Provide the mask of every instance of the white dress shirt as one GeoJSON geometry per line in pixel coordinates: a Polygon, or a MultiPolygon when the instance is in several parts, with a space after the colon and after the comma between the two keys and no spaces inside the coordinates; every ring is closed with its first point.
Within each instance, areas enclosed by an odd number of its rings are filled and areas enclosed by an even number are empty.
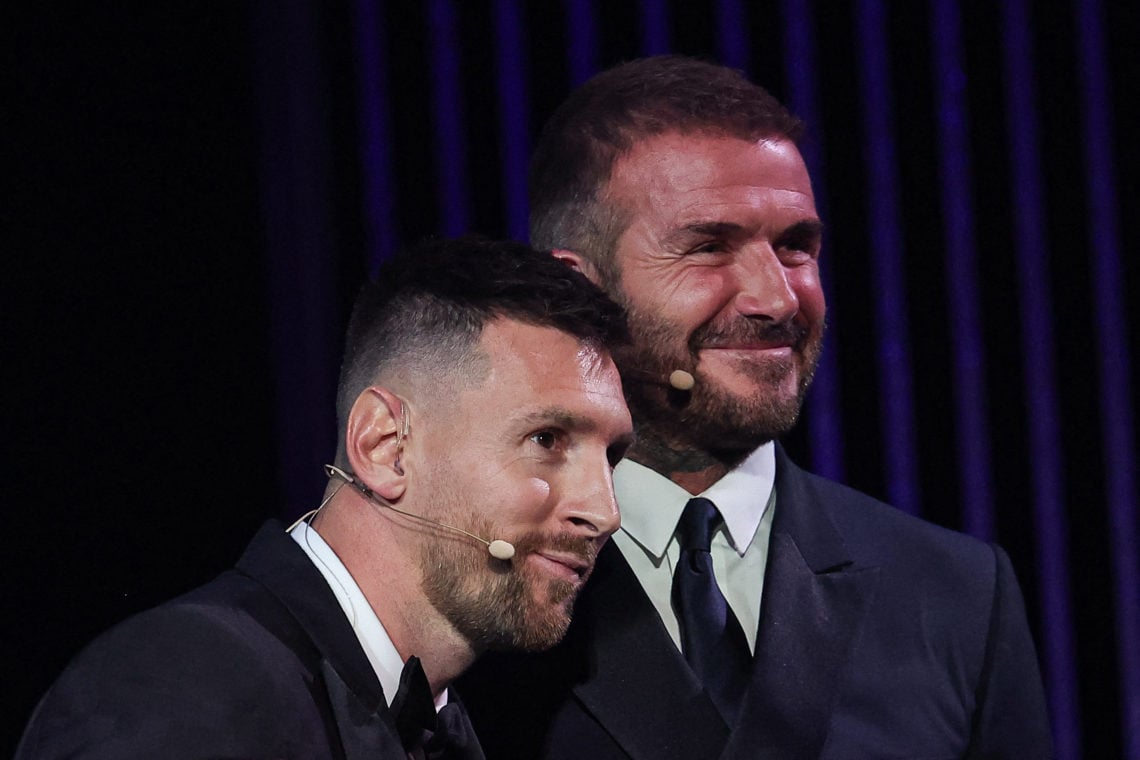
{"type": "MultiPolygon", "coordinates": [[[[750,648],[754,653],[775,501],[775,447],[771,442],[758,448],[743,462],[699,495],[712,500],[725,520],[712,537],[711,554],[717,583],[744,630],[750,648]]],[[[627,459],[619,463],[614,473],[614,487],[621,513],[621,529],[612,537],[658,612],[675,644],[681,646],[679,625],[671,603],[672,575],[680,550],[675,531],[684,507],[692,495],[672,481],[648,468],[627,459]]]]}
{"type": "MultiPolygon", "coordinates": [[[[385,629],[352,576],[333,550],[307,522],[301,521],[292,529],[291,535],[322,575],[339,602],[381,684],[386,702],[390,705],[397,691],[404,663],[385,629]]],[[[437,713],[448,701],[448,690],[444,689],[435,701],[437,713]]]]}

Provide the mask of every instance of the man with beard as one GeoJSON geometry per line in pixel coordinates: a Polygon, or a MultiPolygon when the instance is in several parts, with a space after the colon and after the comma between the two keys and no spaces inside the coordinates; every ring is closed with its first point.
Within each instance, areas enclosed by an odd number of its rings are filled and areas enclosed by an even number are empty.
{"type": "Polygon", "coordinates": [[[549,256],[517,244],[465,240],[422,245],[382,267],[378,282],[362,289],[350,323],[338,394],[339,449],[322,505],[289,529],[271,520],[260,531],[234,569],[190,594],[135,617],[101,637],[78,657],[40,703],[16,757],[311,758],[482,758],[484,754],[449,683],[486,649],[547,649],[564,635],[576,594],[589,575],[599,548],[619,524],[611,473],[632,438],[632,426],[609,349],[628,336],[621,310],[586,279],[549,256]]]}
{"type": "Polygon", "coordinates": [[[671,55],[631,62],[597,76],[571,95],[547,124],[534,156],[530,178],[532,239],[599,283],[628,310],[633,345],[615,354],[637,430],[636,442],[614,474],[623,527],[598,558],[597,570],[581,594],[567,638],[548,654],[488,657],[461,681],[477,729],[491,757],[650,760],[715,758],[1046,757],[1052,754],[1041,682],[1018,586],[1003,550],[917,520],[868,497],[797,469],[775,441],[793,426],[820,353],[826,312],[818,268],[823,235],[809,176],[796,144],[802,126],[775,99],[733,70],[671,55]]]}

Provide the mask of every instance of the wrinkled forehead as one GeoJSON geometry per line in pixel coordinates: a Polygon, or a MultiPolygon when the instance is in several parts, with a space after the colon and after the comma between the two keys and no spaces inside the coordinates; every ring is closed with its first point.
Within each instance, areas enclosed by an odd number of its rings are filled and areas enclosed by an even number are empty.
{"type": "Polygon", "coordinates": [[[646,214],[661,215],[683,214],[686,206],[723,203],[759,205],[770,202],[798,209],[797,213],[814,216],[815,208],[809,173],[797,147],[788,139],[764,139],[749,141],[733,137],[668,133],[640,143],[618,161],[606,189],[608,202],[624,213],[626,225],[635,217],[646,214]]]}
{"type": "Polygon", "coordinates": [[[806,165],[796,144],[789,139],[778,136],[765,136],[747,139],[732,135],[703,132],[691,133],[668,132],[638,140],[615,159],[609,180],[611,184],[625,177],[642,177],[655,174],[667,175],[684,166],[690,171],[707,173],[724,172],[746,178],[758,161],[773,164],[772,168],[807,175],[806,165]]]}

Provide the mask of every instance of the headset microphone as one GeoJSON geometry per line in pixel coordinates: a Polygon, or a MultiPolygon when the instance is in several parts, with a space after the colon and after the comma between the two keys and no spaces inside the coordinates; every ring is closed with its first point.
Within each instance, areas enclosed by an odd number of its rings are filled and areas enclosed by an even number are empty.
{"type": "Polygon", "coordinates": [[[328,477],[341,479],[345,483],[351,486],[372,503],[392,510],[407,517],[463,534],[486,545],[489,553],[493,558],[505,561],[511,559],[515,553],[515,547],[510,543],[501,539],[488,540],[457,527],[452,526],[401,510],[383,498],[378,496],[366,485],[362,483],[353,476],[339,468],[327,463],[324,468],[328,477]]]}
{"type": "Polygon", "coordinates": [[[690,391],[695,385],[695,379],[693,375],[685,370],[677,369],[672,372],[669,377],[669,384],[678,391],[690,391]]]}
{"type": "Polygon", "coordinates": [[[696,380],[693,374],[683,369],[675,369],[664,379],[660,373],[637,369],[627,369],[623,374],[623,381],[628,382],[638,382],[650,384],[667,386],[677,391],[688,392],[696,386],[696,380]]]}

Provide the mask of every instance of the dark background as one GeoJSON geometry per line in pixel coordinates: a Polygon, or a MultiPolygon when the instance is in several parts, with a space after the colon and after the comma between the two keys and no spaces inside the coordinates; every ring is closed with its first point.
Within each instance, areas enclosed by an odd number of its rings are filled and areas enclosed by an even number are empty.
{"type": "Polygon", "coordinates": [[[1021,578],[1044,669],[1061,757],[1140,757],[1140,654],[1134,366],[1138,350],[1140,163],[1135,137],[1140,15],[1134,2],[661,2],[226,2],[35,4],[0,11],[4,64],[2,217],[4,414],[3,720],[0,753],[14,744],[37,699],[79,647],[113,622],[199,584],[231,564],[262,519],[294,516],[317,502],[322,486],[319,464],[334,452],[333,391],[345,311],[360,280],[394,247],[430,234],[523,235],[522,175],[539,127],[573,84],[597,69],[649,52],[701,54],[743,68],[811,121],[805,149],[828,230],[825,251],[832,327],[827,357],[803,421],[786,445],[801,462],[936,522],[998,541],[1009,551],[1021,578]]]}

